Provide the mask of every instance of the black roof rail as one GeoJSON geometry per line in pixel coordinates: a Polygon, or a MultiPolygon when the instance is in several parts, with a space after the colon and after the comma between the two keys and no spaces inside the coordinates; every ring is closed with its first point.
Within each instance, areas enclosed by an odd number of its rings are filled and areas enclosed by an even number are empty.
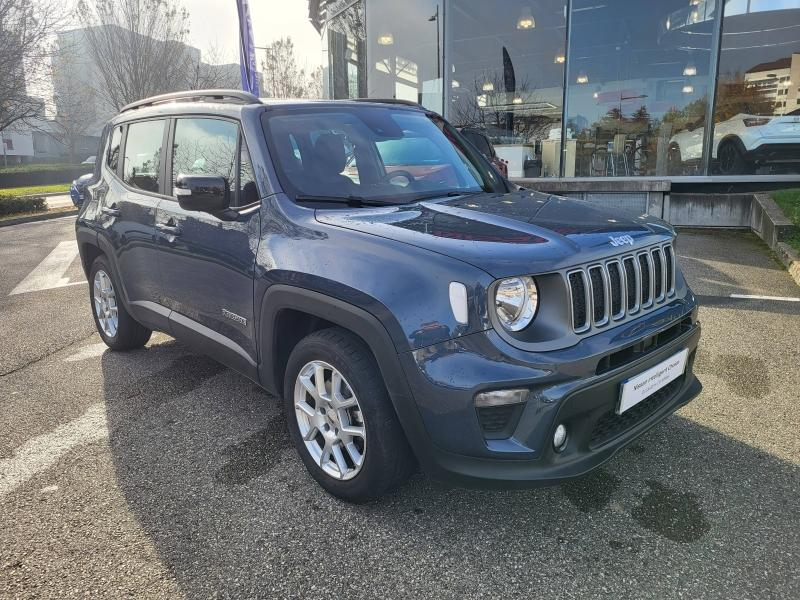
{"type": "Polygon", "coordinates": [[[191,90],[161,94],[130,103],[122,108],[120,113],[140,108],[169,102],[184,101],[208,101],[229,102],[233,101],[242,104],[261,104],[260,100],[254,95],[250,93],[237,90],[209,89],[205,90],[191,90]]]}
{"type": "Polygon", "coordinates": [[[390,98],[356,98],[352,101],[360,102],[364,102],[384,104],[393,104],[409,106],[417,108],[424,108],[419,103],[407,100],[402,99],[390,98]]]}

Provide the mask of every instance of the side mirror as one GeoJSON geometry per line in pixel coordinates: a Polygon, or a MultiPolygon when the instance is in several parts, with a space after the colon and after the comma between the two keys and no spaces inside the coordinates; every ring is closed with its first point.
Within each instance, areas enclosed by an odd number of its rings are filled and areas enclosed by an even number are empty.
{"type": "Polygon", "coordinates": [[[179,174],[175,182],[174,193],[178,200],[179,204],[184,210],[214,213],[224,211],[230,207],[230,196],[227,182],[223,177],[217,176],[191,175],[179,174]]]}

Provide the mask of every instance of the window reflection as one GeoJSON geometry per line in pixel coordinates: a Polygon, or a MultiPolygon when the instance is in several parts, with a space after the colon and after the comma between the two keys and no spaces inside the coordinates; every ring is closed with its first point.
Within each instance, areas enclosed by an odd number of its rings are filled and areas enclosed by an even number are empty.
{"type": "Polygon", "coordinates": [[[160,165],[160,157],[165,121],[161,120],[151,120],[131,123],[128,128],[123,166],[123,181],[132,186],[147,191],[157,193],[160,187],[159,175],[160,165]]]}
{"type": "Polygon", "coordinates": [[[407,0],[400,2],[389,0],[371,0],[367,3],[368,91],[370,98],[395,98],[416,102],[438,112],[442,112],[441,57],[442,23],[442,4],[434,0],[407,0]]]}
{"type": "Polygon", "coordinates": [[[365,28],[364,6],[363,1],[341,0],[326,3],[326,11],[329,16],[324,32],[323,42],[327,56],[327,65],[325,93],[327,98],[340,99],[366,97],[365,28]]]}
{"type": "Polygon", "coordinates": [[[800,173],[800,0],[750,0],[750,2],[730,1],[725,4],[712,152],[712,173],[724,175],[800,173]]]}
{"type": "Polygon", "coordinates": [[[501,10],[496,3],[475,0],[448,3],[447,37],[449,41],[448,52],[446,117],[458,127],[474,128],[487,134],[499,158],[506,160],[509,177],[559,176],[559,165],[566,27],[564,0],[548,0],[532,3],[528,0],[515,0],[503,3],[501,10]]]}
{"type": "Polygon", "coordinates": [[[238,126],[233,122],[215,119],[196,118],[198,119],[180,119],[176,120],[173,148],[173,157],[172,178],[173,186],[179,174],[220,176],[225,179],[230,189],[234,188],[234,178],[236,161],[238,126]]]}
{"type": "Polygon", "coordinates": [[[711,52],[715,2],[699,0],[662,0],[635,3],[619,0],[598,3],[588,0],[575,0],[573,4],[568,98],[567,141],[564,155],[565,175],[618,177],[695,174],[702,168],[703,146],[703,127],[710,88],[711,52]]]}

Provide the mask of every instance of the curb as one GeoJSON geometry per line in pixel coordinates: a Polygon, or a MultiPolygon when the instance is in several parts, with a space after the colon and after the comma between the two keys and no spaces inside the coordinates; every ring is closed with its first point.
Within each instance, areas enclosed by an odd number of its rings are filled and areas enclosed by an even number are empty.
{"type": "Polygon", "coordinates": [[[2,221],[0,221],[0,228],[8,226],[40,221],[44,221],[63,217],[74,216],[78,214],[78,210],[77,208],[73,210],[61,211],[54,213],[46,213],[2,221]]]}
{"type": "Polygon", "coordinates": [[[787,269],[790,275],[798,286],[800,286],[800,255],[792,248],[787,244],[783,242],[779,242],[775,250],[778,257],[787,269]]]}

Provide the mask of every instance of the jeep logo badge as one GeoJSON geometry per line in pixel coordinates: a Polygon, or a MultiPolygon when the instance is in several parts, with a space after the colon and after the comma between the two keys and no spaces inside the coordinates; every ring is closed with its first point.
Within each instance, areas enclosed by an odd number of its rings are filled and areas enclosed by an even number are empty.
{"type": "Polygon", "coordinates": [[[609,236],[610,244],[615,247],[626,245],[634,246],[634,239],[629,235],[622,235],[620,236],[609,236]]]}

